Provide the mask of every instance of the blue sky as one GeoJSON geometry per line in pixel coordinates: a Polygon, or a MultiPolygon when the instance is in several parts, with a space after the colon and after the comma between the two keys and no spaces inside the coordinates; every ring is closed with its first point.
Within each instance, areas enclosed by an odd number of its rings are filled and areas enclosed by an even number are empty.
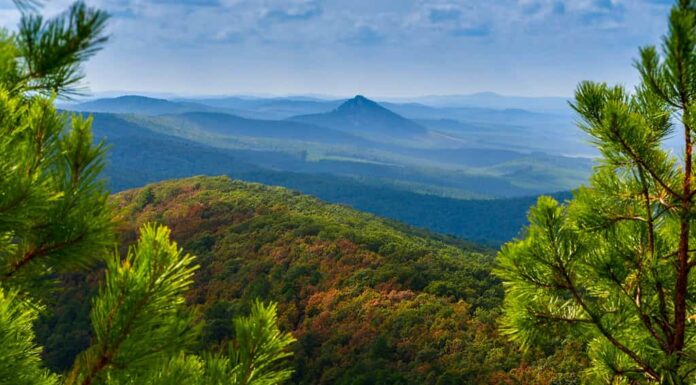
{"type": "MultiPolygon", "coordinates": [[[[123,90],[187,95],[238,94],[301,94],[393,96],[411,96],[437,94],[461,94],[488,91],[511,95],[544,96],[566,96],[571,94],[579,80],[589,79],[632,85],[637,80],[632,64],[638,46],[657,43],[664,32],[670,1],[657,0],[86,0],[112,12],[111,43],[87,67],[89,85],[93,91],[123,90]]],[[[9,0],[0,0],[0,22],[10,28],[18,17],[9,0]]],[[[51,0],[43,11],[48,15],[66,7],[69,0],[51,0]]]]}

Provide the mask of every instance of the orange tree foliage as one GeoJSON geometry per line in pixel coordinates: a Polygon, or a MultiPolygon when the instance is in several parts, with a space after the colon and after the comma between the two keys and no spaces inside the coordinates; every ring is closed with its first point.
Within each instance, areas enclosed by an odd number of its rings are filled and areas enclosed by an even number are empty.
{"type": "Polygon", "coordinates": [[[294,384],[525,384],[556,385],[577,383],[576,372],[582,368],[582,361],[571,348],[521,353],[498,334],[496,322],[502,298],[502,286],[490,273],[494,260],[490,252],[462,242],[438,236],[282,189],[218,178],[198,177],[165,182],[119,194],[113,198],[121,219],[121,231],[125,245],[134,240],[137,228],[144,223],[155,221],[171,226],[173,238],[187,251],[196,255],[202,267],[188,301],[198,307],[206,323],[200,349],[220,344],[234,337],[229,317],[245,312],[254,298],[279,302],[279,318],[283,329],[292,331],[296,338],[294,384]]]}

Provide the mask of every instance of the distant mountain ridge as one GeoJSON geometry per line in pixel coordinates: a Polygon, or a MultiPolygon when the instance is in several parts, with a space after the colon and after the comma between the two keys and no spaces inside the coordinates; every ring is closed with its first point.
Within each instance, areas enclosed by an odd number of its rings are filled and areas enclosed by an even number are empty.
{"type": "Polygon", "coordinates": [[[400,115],[361,95],[359,95],[341,104],[338,108],[326,113],[296,116],[288,120],[308,123],[362,135],[387,137],[404,136],[411,137],[427,135],[428,132],[426,128],[400,115]]]}
{"type": "Polygon", "coordinates": [[[573,113],[568,104],[569,97],[535,97],[502,95],[494,92],[480,92],[480,93],[457,95],[432,95],[415,97],[397,98],[392,98],[388,101],[399,103],[412,102],[419,103],[435,107],[461,107],[478,108],[501,109],[523,109],[529,111],[567,115],[573,113]]]}
{"type": "MultiPolygon", "coordinates": [[[[337,175],[334,171],[344,166],[339,163],[333,163],[334,173],[309,168],[308,164],[320,168],[322,163],[307,162],[299,154],[266,151],[226,150],[154,131],[120,115],[94,113],[94,140],[105,139],[109,147],[105,175],[109,180],[109,188],[116,192],[167,179],[199,175],[228,175],[238,179],[289,188],[318,197],[326,201],[343,204],[384,217],[396,219],[420,227],[485,244],[498,245],[513,238],[526,223],[526,210],[537,198],[527,197],[508,199],[463,200],[415,192],[404,186],[395,185],[387,180],[361,179],[337,175]]],[[[491,188],[492,180],[471,180],[472,188],[491,188]]],[[[487,160],[475,153],[479,162],[487,160]]],[[[495,153],[495,157],[503,157],[507,154],[495,153]]],[[[441,156],[456,156],[445,152],[441,156]]]]}
{"type": "Polygon", "coordinates": [[[197,111],[219,111],[219,109],[201,104],[189,102],[173,102],[168,100],[148,97],[144,96],[129,95],[112,98],[108,98],[98,99],[77,104],[64,106],[64,108],[74,111],[83,112],[133,114],[152,115],[173,114],[197,111]]]}
{"type": "Polygon", "coordinates": [[[283,98],[279,97],[265,98],[225,97],[221,98],[185,99],[174,99],[171,101],[193,103],[200,104],[229,111],[233,111],[234,114],[247,118],[262,119],[274,119],[279,120],[288,118],[299,115],[321,113],[329,111],[337,107],[345,101],[344,99],[328,100],[305,97],[293,97],[283,98]]]}
{"type": "MultiPolygon", "coordinates": [[[[132,95],[98,99],[76,104],[61,104],[61,108],[74,111],[131,114],[147,116],[172,115],[193,112],[215,112],[235,115],[242,118],[267,121],[294,120],[311,120],[310,124],[349,132],[373,139],[369,135],[380,135],[382,142],[392,143],[396,136],[407,134],[416,138],[418,143],[425,146],[461,147],[462,143],[453,143],[437,133],[422,139],[423,134],[413,135],[413,123],[420,126],[415,132],[423,129],[458,136],[473,144],[464,147],[493,148],[526,152],[539,151],[559,155],[590,155],[594,153],[591,147],[587,145],[582,133],[574,127],[572,117],[563,114],[543,113],[536,109],[519,109],[525,106],[532,107],[540,103],[545,106],[545,98],[515,98],[491,94],[465,95],[463,103],[440,103],[440,96],[433,100],[426,97],[420,98],[374,102],[364,97],[349,99],[326,99],[311,97],[254,97],[162,98],[132,95]],[[349,115],[351,105],[358,106],[362,100],[364,106],[376,111],[381,107],[411,122],[395,119],[373,119],[376,114],[370,113],[362,114],[373,118],[364,120],[374,127],[382,125],[397,126],[397,130],[357,132],[351,121],[360,121],[354,117],[335,117],[342,105],[347,111],[342,111],[349,115]],[[535,103],[526,104],[530,100],[535,103]]],[[[550,98],[556,106],[568,104],[558,102],[560,98],[550,98]]],[[[383,115],[391,115],[382,110],[383,115]]]]}
{"type": "MultiPolygon", "coordinates": [[[[127,96],[68,106],[74,110],[107,110],[122,114],[121,119],[161,135],[170,135],[225,151],[244,152],[243,160],[247,163],[268,170],[328,175],[371,180],[415,192],[467,199],[523,196],[573,189],[583,182],[591,163],[585,159],[567,158],[553,154],[564,151],[557,139],[559,131],[553,122],[539,120],[543,115],[535,113],[468,109],[439,109],[416,104],[384,105],[362,96],[355,97],[317,114],[307,114],[280,120],[271,118],[251,119],[236,114],[236,110],[224,110],[187,101],[174,101],[142,97],[127,96]],[[447,117],[456,112],[470,121],[422,119],[414,122],[401,113],[399,107],[410,114],[447,117]],[[506,116],[521,125],[504,124],[506,116]],[[523,123],[529,118],[532,124],[523,123]]],[[[295,109],[320,108],[324,102],[275,98],[246,100],[244,108],[261,108],[254,111],[263,117],[265,108],[273,108],[273,115],[295,109]]],[[[97,119],[94,127],[98,129],[103,119],[97,119]]]]}
{"type": "Polygon", "coordinates": [[[281,139],[321,143],[364,145],[370,144],[367,140],[341,131],[300,122],[252,119],[248,119],[231,114],[216,112],[186,112],[181,114],[160,116],[159,120],[175,119],[174,124],[185,124],[193,126],[200,131],[214,134],[281,139]]]}
{"type": "MultiPolygon", "coordinates": [[[[94,116],[95,139],[106,137],[111,147],[112,160],[106,170],[116,188],[133,187],[167,178],[204,174],[213,175],[225,174],[266,183],[290,186],[335,202],[348,203],[384,215],[474,239],[495,242],[510,239],[524,222],[523,212],[512,215],[516,219],[502,230],[478,232],[449,223],[439,227],[456,207],[466,210],[459,200],[521,197],[574,189],[585,182],[593,163],[588,158],[564,156],[582,154],[572,134],[572,122],[554,115],[512,109],[498,110],[474,108],[439,108],[416,103],[380,103],[361,96],[346,100],[329,100],[298,98],[231,98],[217,101],[217,106],[205,105],[206,100],[161,99],[135,96],[124,96],[70,105],[65,108],[80,111],[111,111],[112,115],[94,116]],[[408,214],[419,213],[409,218],[388,202],[397,195],[399,202],[409,200],[414,207],[408,214]]],[[[479,213],[474,223],[483,224],[479,213]]],[[[503,223],[497,213],[493,222],[503,223]]]]}

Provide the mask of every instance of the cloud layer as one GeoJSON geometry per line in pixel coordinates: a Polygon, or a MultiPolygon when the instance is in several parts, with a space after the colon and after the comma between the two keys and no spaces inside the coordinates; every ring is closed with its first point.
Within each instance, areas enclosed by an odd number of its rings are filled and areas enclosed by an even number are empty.
{"type": "MultiPolygon", "coordinates": [[[[194,93],[313,93],[404,95],[435,93],[461,93],[487,90],[518,94],[569,94],[579,79],[594,78],[630,83],[635,80],[630,65],[638,45],[655,43],[663,32],[669,1],[660,0],[264,0],[95,0],[87,2],[112,12],[112,44],[88,67],[93,89],[132,89],[194,93]]],[[[0,7],[0,19],[7,27],[15,22],[17,15],[10,7],[0,7]]],[[[69,0],[52,0],[44,11],[50,14],[64,8],[69,0]]]]}

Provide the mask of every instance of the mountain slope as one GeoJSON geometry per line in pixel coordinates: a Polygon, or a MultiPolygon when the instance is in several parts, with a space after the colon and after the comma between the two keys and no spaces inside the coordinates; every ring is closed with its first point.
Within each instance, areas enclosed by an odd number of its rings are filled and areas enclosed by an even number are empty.
{"type": "Polygon", "coordinates": [[[293,116],[300,115],[323,113],[336,108],[345,101],[343,100],[330,100],[302,97],[251,98],[233,97],[220,97],[216,98],[180,99],[180,101],[206,105],[211,107],[229,110],[233,110],[235,114],[248,118],[259,119],[285,119],[293,116]]]}
{"type": "MultiPolygon", "coordinates": [[[[109,147],[105,176],[109,181],[109,187],[116,192],[167,179],[203,175],[226,175],[243,180],[290,188],[331,202],[343,204],[381,216],[402,221],[412,225],[486,244],[497,246],[513,238],[526,223],[526,212],[536,198],[528,197],[513,199],[481,200],[464,200],[413,192],[403,186],[398,186],[381,179],[359,179],[319,173],[322,162],[317,162],[314,170],[308,169],[306,173],[282,171],[287,168],[301,170],[308,168],[302,154],[220,149],[177,137],[154,132],[118,115],[106,114],[94,114],[94,135],[97,140],[105,139],[109,147]]],[[[477,186],[484,186],[490,181],[478,180],[477,186]]],[[[339,165],[333,165],[331,169],[336,170],[339,165]]]]}
{"type": "MultiPolygon", "coordinates": [[[[472,246],[410,229],[402,225],[294,193],[288,190],[232,181],[226,178],[192,178],[161,183],[120,194],[113,199],[123,219],[122,229],[126,243],[134,240],[136,226],[152,220],[172,226],[174,237],[186,251],[197,254],[202,265],[189,300],[200,308],[206,322],[202,344],[208,347],[232,337],[229,317],[244,310],[253,298],[278,301],[282,327],[296,335],[294,384],[450,384],[493,383],[504,378],[521,363],[521,358],[504,340],[497,337],[495,319],[502,295],[501,287],[489,272],[493,262],[490,254],[472,246]]],[[[547,379],[555,373],[546,369],[547,379]]],[[[515,370],[530,370],[526,365],[515,370]]]]}
{"type": "MultiPolygon", "coordinates": [[[[286,190],[223,178],[198,177],[159,183],[113,196],[113,202],[118,214],[123,247],[136,240],[136,229],[143,223],[155,221],[172,227],[172,234],[184,251],[197,255],[200,266],[187,301],[197,309],[204,322],[200,348],[210,349],[234,336],[231,318],[246,311],[251,300],[259,298],[278,302],[281,327],[295,334],[293,384],[378,384],[382,385],[499,384],[513,383],[543,385],[576,382],[581,360],[569,347],[548,346],[545,354],[535,350],[522,354],[497,333],[498,308],[502,298],[502,288],[490,272],[494,259],[488,251],[462,242],[435,235],[286,190]]],[[[88,338],[88,295],[93,292],[100,275],[96,271],[88,277],[64,276],[65,295],[60,294],[50,307],[52,314],[37,327],[51,367],[66,367],[88,338]]]]}
{"type": "Polygon", "coordinates": [[[289,120],[304,122],[370,137],[395,138],[403,139],[427,135],[427,129],[397,114],[362,96],[358,96],[345,102],[334,110],[326,113],[319,114],[296,116],[289,120]]]}
{"type": "MultiPolygon", "coordinates": [[[[154,135],[193,142],[196,149],[215,147],[219,152],[231,153],[244,164],[253,165],[258,168],[306,174],[317,174],[367,179],[388,185],[394,185],[417,192],[469,198],[508,197],[530,196],[550,191],[561,191],[575,185],[573,181],[556,181],[559,170],[537,170],[528,167],[521,170],[516,166],[510,169],[519,173],[509,178],[505,169],[489,171],[485,169],[468,171],[465,163],[476,165],[485,164],[497,166],[498,162],[492,157],[493,163],[481,163],[484,157],[466,154],[468,150],[457,151],[457,156],[445,157],[439,150],[423,151],[380,144],[342,132],[298,123],[284,122],[269,122],[249,121],[224,114],[210,113],[183,114],[204,118],[184,119],[181,115],[163,116],[109,115],[111,120],[115,119],[127,126],[133,142],[141,141],[144,132],[150,142],[154,135]],[[408,164],[402,164],[381,158],[386,154],[401,160],[408,159],[408,164]],[[443,168],[439,167],[440,160],[447,158],[450,162],[461,163],[443,168]],[[536,179],[532,185],[526,182],[529,178],[536,179]],[[527,184],[520,186],[515,179],[527,184]],[[236,128],[234,120],[242,123],[236,128]],[[388,147],[392,148],[392,152],[383,151],[388,147]],[[290,138],[303,138],[303,141],[290,138]],[[300,128],[294,132],[293,127],[300,128]]],[[[132,152],[127,138],[121,135],[119,145],[112,148],[114,152],[132,152]]],[[[94,126],[97,138],[102,138],[102,114],[95,117],[94,126]]],[[[152,149],[153,154],[164,153],[168,157],[166,148],[158,147],[152,149]]],[[[138,166],[140,171],[154,168],[145,161],[138,166]]],[[[136,158],[153,157],[147,151],[135,154],[136,158]]],[[[213,174],[229,174],[235,167],[229,167],[213,174]]],[[[194,172],[180,176],[208,174],[208,171],[194,172]]],[[[112,127],[107,130],[113,134],[119,127],[112,127]]],[[[186,159],[184,163],[196,162],[196,159],[186,159]]],[[[150,182],[173,176],[168,174],[165,178],[146,180],[150,182]]],[[[155,158],[154,165],[163,163],[155,158]]],[[[520,154],[520,161],[528,157],[520,154]]],[[[135,183],[128,187],[143,185],[135,183]]],[[[206,166],[203,170],[209,170],[211,166],[206,166]]],[[[135,142],[135,146],[144,147],[135,142]]]]}
{"type": "Polygon", "coordinates": [[[267,138],[296,141],[350,145],[369,145],[368,141],[341,131],[299,122],[248,119],[226,113],[206,112],[187,112],[182,114],[161,116],[150,121],[174,127],[185,127],[206,133],[224,136],[267,138]]]}
{"type": "MultiPolygon", "coordinates": [[[[108,145],[106,166],[104,172],[112,190],[117,191],[167,179],[184,177],[194,175],[207,174],[211,175],[228,174],[232,172],[253,172],[261,169],[244,161],[241,154],[236,154],[172,136],[159,134],[125,120],[118,115],[97,113],[94,117],[93,132],[96,141],[105,140],[108,145]]],[[[267,158],[272,158],[272,154],[258,154],[267,158]]]]}
{"type": "Polygon", "coordinates": [[[195,111],[219,111],[219,109],[201,104],[186,102],[173,102],[168,100],[132,95],[127,95],[114,98],[105,98],[72,105],[65,106],[65,109],[82,112],[119,113],[150,115],[172,114],[195,111]]]}

